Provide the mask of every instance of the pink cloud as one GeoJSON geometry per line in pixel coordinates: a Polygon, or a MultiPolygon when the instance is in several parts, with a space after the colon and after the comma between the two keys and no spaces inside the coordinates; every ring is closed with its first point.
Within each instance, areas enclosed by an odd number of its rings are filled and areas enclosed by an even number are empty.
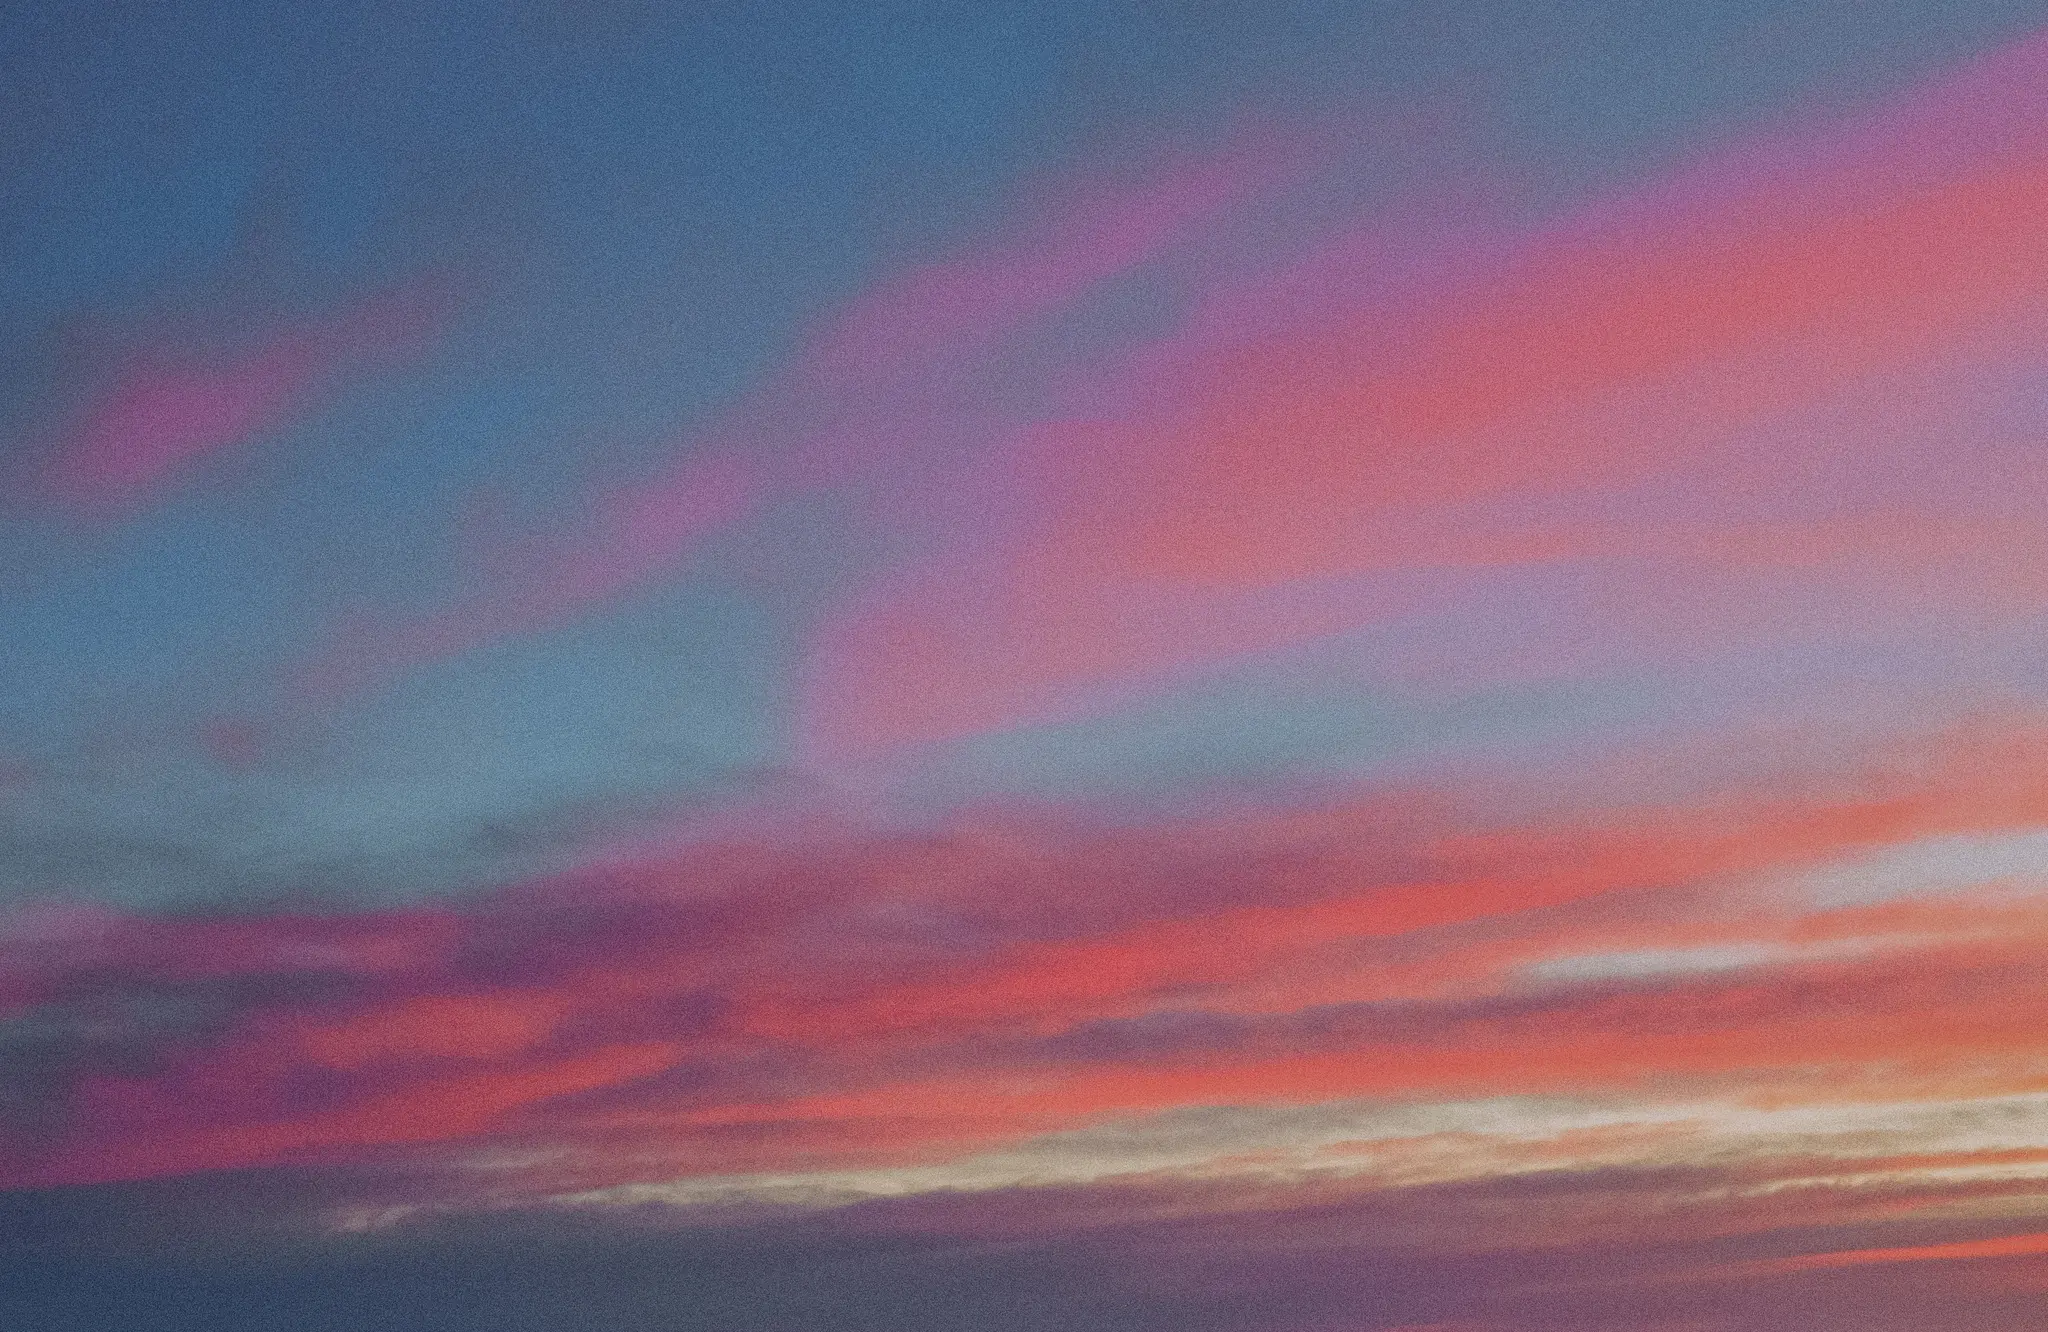
{"type": "Polygon", "coordinates": [[[866,387],[981,350],[1031,319],[1055,311],[1091,287],[1153,258],[1246,193],[1253,183],[1281,178],[1287,144],[1248,143],[1213,157],[1177,163],[1134,182],[1098,180],[1052,186],[1010,236],[942,260],[919,265],[878,283],[824,323],[799,363],[797,377],[824,385],[866,387]]]}
{"type": "Polygon", "coordinates": [[[304,675],[321,694],[363,686],[379,674],[448,659],[489,641],[553,628],[677,569],[707,542],[783,499],[844,484],[875,484],[959,418],[941,405],[1011,337],[1105,282],[1153,259],[1244,195],[1256,180],[1275,178],[1281,154],[1267,143],[1259,153],[1242,144],[1206,159],[1173,163],[1128,181],[1051,184],[1020,209],[1025,219],[1003,236],[883,278],[819,325],[764,387],[676,441],[677,460],[646,478],[612,486],[590,499],[567,532],[529,538],[492,536],[467,553],[479,569],[475,589],[455,603],[410,620],[363,616],[346,625],[304,675]]]}
{"type": "Polygon", "coordinates": [[[2039,735],[1879,751],[1917,773],[1887,786],[1832,796],[1797,784],[1576,816],[1497,822],[1443,808],[1429,821],[1381,792],[1317,811],[1230,813],[1108,829],[851,836],[795,847],[742,837],[505,887],[452,908],[151,918],[50,906],[0,918],[0,1014],[64,1036],[45,1107],[59,1133],[0,1161],[0,1180],[18,1185],[147,1176],[262,1164],[375,1160],[399,1148],[454,1176],[477,1147],[538,1148],[536,1187],[568,1168],[599,1184],[654,1170],[720,1172],[924,1158],[960,1147],[1182,1107],[1529,1093],[1604,1094],[1656,1075],[1814,1100],[2023,1091],[2037,1075],[2048,912],[2037,897],[1977,895],[1834,909],[1711,889],[1973,831],[2033,831],[2048,814],[2048,783],[2012,776],[2041,770],[2039,735]],[[1632,979],[1528,982],[1532,964],[1636,949],[1669,959],[1733,954],[1739,962],[1632,979]]]}
{"type": "MultiPolygon", "coordinates": [[[[1770,600],[1854,575],[1859,553],[1883,553],[1891,602],[1928,613],[1942,600],[1928,590],[2048,547],[2048,528],[1945,511],[1961,488],[1947,480],[1906,501],[1821,521],[1845,465],[1912,475],[1929,442],[1886,423],[1824,424],[1782,449],[1759,449],[1754,432],[1858,395],[1945,438],[1969,426],[1926,411],[1929,390],[1966,403],[1975,376],[2036,342],[2048,311],[2048,280],[2032,222],[2048,205],[2048,135],[2012,109],[2048,99],[2048,43],[2034,40],[1893,107],[1732,146],[1691,169],[1505,243],[1495,229],[1449,219],[1440,251],[1364,226],[1276,275],[1263,321],[1258,291],[1223,282],[1174,335],[1100,367],[1108,415],[1012,433],[996,446],[1029,456],[1028,476],[924,564],[852,593],[825,621],[811,655],[803,743],[817,762],[855,765],[934,742],[1073,716],[1181,671],[1387,619],[1410,608],[1383,590],[1393,576],[1460,571],[1475,598],[1510,568],[1636,565],[1658,601],[1628,610],[1672,620],[1673,578],[1723,600],[1753,638],[1786,629],[1770,600]],[[1625,514],[1632,486],[1682,477],[1690,493],[1682,512],[1625,514]],[[1303,286],[1349,274],[1349,305],[1306,300],[1303,286]],[[1758,517],[1758,498],[1770,494],[1794,511],[1758,517]],[[1898,531],[1931,536],[1902,551],[1898,531]]],[[[2040,599],[2026,577],[1999,577],[2022,610],[2040,599]]],[[[1721,617],[1695,617],[1693,639],[1726,628],[1721,617]]]]}
{"type": "Polygon", "coordinates": [[[284,326],[232,354],[205,356],[167,345],[147,347],[134,354],[78,413],[63,434],[45,479],[51,491],[69,505],[86,510],[121,509],[173,487],[200,460],[253,442],[284,427],[311,408],[340,375],[369,359],[415,344],[434,320],[429,304],[418,291],[373,299],[340,313],[284,326]]]}

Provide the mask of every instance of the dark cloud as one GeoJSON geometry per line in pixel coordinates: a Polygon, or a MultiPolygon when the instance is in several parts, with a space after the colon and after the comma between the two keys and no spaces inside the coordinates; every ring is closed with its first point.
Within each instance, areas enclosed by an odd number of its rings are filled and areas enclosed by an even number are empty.
{"type": "Polygon", "coordinates": [[[68,751],[27,763],[0,763],[0,903],[44,897],[115,904],[139,911],[176,912],[300,901],[342,910],[400,902],[460,899],[499,883],[562,871],[612,846],[747,795],[767,779],[754,768],[718,763],[696,752],[663,752],[595,782],[521,774],[517,781],[484,794],[348,752],[351,743],[329,722],[215,717],[200,721],[112,726],[68,751]],[[217,749],[260,733],[264,743],[223,766],[217,749]],[[350,816],[366,802],[383,817],[350,816]]]}
{"type": "Polygon", "coordinates": [[[555,1332],[596,1326],[623,1332],[949,1332],[966,1327],[1001,1332],[1168,1332],[1386,1332],[1424,1327],[1493,1332],[1873,1332],[2006,1332],[2029,1325],[2040,1298],[2011,1263],[1896,1263],[1833,1271],[1767,1273],[1757,1266],[1783,1255],[2011,1234],[2016,1224],[1854,1220],[1854,1203],[1899,1202],[1900,1196],[1791,1202],[1772,1225],[1741,1224],[1737,1206],[1696,1201],[1742,1177],[1697,1170],[1571,1172],[1387,1191],[1318,1202],[1199,1189],[1059,1190],[879,1203],[821,1216],[707,1218],[652,1209],[570,1213],[550,1210],[422,1217],[355,1235],[246,1225],[251,1217],[313,1216],[332,1199],[332,1181],[286,1172],[257,1172],[178,1183],[0,1196],[0,1230],[16,1259],[0,1271],[0,1312],[12,1325],[100,1332],[374,1327],[400,1332],[555,1332]]]}
{"type": "Polygon", "coordinates": [[[141,1080],[165,1075],[182,1057],[200,1053],[224,1039],[238,1018],[254,1012],[330,1005],[347,997],[355,987],[347,975],[313,968],[186,979],[94,967],[48,979],[41,1000],[0,1021],[0,1134],[11,1134],[24,1149],[69,1131],[71,1095],[83,1079],[102,1076],[141,1080]]]}

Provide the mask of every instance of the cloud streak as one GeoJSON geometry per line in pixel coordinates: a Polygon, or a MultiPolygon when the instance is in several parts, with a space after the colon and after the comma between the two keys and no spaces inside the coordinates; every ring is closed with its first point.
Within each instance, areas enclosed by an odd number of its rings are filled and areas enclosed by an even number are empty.
{"type": "Polygon", "coordinates": [[[2048,924],[2038,888],[1980,864],[1876,901],[1845,903],[1773,889],[2041,826],[2048,804],[2020,750],[1952,740],[1914,760],[1920,776],[1850,798],[1786,788],[1772,801],[1617,811],[1575,827],[1473,822],[1442,795],[1427,814],[1406,797],[1366,798],[1318,813],[1221,814],[1089,832],[953,832],[942,839],[851,837],[774,850],[742,840],[619,859],[446,907],[332,915],[234,914],[182,922],[55,910],[19,918],[0,967],[12,1041],[39,1042],[38,1075],[9,1094],[24,1111],[11,1167],[15,1184],[119,1180],[224,1168],[405,1158],[455,1169],[480,1150],[532,1154],[530,1191],[706,1173],[909,1169],[1107,1122],[1211,1106],[1281,1107],[1371,1097],[1418,1104],[1483,1096],[1638,1096],[1655,1084],[1827,1105],[1847,1097],[2007,1096],[2027,1090],[2040,1053],[2032,1026],[2048,924]]]}
{"type": "MultiPolygon", "coordinates": [[[[819,760],[840,762],[1113,706],[1124,691],[1195,667],[1415,615],[1420,599],[1399,581],[1427,572],[1458,601],[1498,604],[1514,571],[1626,568],[1657,589],[1653,605],[1611,613],[1653,615],[1677,599],[1746,603],[1849,577],[1862,603],[1917,581],[1956,585],[2026,567],[2044,539],[2029,515],[1987,508],[1957,474],[1934,478],[1918,460],[1932,437],[1982,431],[1961,421],[1982,370],[2039,330],[2048,284],[2031,241],[2048,155],[2034,123],[2000,108],[2038,103],[2045,76],[2036,42],[1921,94],[1913,103],[1789,145],[1764,137],[1618,202],[1607,201],[1356,297],[1350,308],[1230,339],[1197,312],[1182,331],[1101,372],[1150,377],[1140,410],[1042,425],[1022,443],[1035,484],[1012,491],[1014,538],[968,539],[890,587],[861,589],[817,642],[807,735],[819,760]],[[1846,401],[1859,405],[1854,422],[1815,415],[1846,401]]],[[[1370,230],[1337,238],[1308,268],[1371,271],[1389,239],[1370,230]]],[[[2019,486],[2018,437],[1962,446],[2019,486]]],[[[1768,619],[1723,631],[1782,638],[1788,626],[1768,619]]],[[[2039,587],[2013,585],[2009,615],[2039,604],[2039,587]]]]}
{"type": "Polygon", "coordinates": [[[1280,171],[1271,143],[1235,145],[1208,158],[1169,162],[1127,180],[1050,182],[1020,206],[1006,234],[883,276],[815,324],[755,390],[680,434],[666,449],[670,460],[651,475],[599,488],[561,530],[549,535],[490,534],[468,552],[477,587],[452,605],[410,619],[369,614],[341,628],[334,646],[307,669],[307,680],[323,693],[345,692],[391,673],[455,657],[485,643],[550,630],[685,568],[712,540],[793,500],[886,483],[893,473],[926,468],[969,419],[970,389],[1017,337],[1112,281],[1158,259],[1280,171]]]}
{"type": "MultiPolygon", "coordinates": [[[[287,514],[183,504],[28,570],[38,680],[167,651],[231,668],[197,706],[106,740],[76,700],[0,711],[19,770],[0,795],[35,901],[0,902],[0,1248],[0,1323],[173,1327],[156,1292],[198,1290],[221,1325],[819,1329],[1210,1329],[1214,1332],[2001,1332],[2038,1318],[2048,1216],[2048,698],[2040,334],[2048,329],[2048,39],[2036,36],[1880,103],[1739,131],[1644,178],[1507,166],[1500,138],[1405,111],[1150,150],[1119,170],[1042,169],[942,246],[838,255],[837,287],[757,320],[787,342],[699,420],[645,422],[673,383],[582,406],[644,433],[607,451],[567,428],[508,481],[551,490],[486,510],[471,462],[407,454],[293,546],[287,514]],[[386,601],[345,588],[309,552],[400,530],[386,601]],[[203,550],[222,565],[186,588],[166,568],[203,550]]],[[[59,422],[39,491],[58,520],[133,516],[315,418],[370,368],[421,352],[444,316],[413,287],[195,348],[141,335],[59,422]]],[[[571,416],[478,391],[444,419],[473,438],[571,416]]],[[[536,290],[612,261],[599,240],[624,212],[516,276],[536,290]]],[[[716,248],[669,224],[619,290],[716,248]]],[[[563,331],[495,340],[474,389],[563,331]]],[[[624,385],[584,368],[536,373],[534,396],[624,385]]],[[[668,328],[665,286],[622,315],[668,328]]],[[[616,206],[671,208],[675,182],[616,206]]]]}
{"type": "Polygon", "coordinates": [[[247,346],[210,355],[170,344],[140,348],[114,369],[63,430],[44,478],[46,490],[66,506],[87,513],[123,512],[175,488],[199,463],[283,430],[317,407],[343,376],[395,353],[415,350],[441,320],[424,290],[407,290],[369,299],[338,312],[271,328],[247,346]]]}

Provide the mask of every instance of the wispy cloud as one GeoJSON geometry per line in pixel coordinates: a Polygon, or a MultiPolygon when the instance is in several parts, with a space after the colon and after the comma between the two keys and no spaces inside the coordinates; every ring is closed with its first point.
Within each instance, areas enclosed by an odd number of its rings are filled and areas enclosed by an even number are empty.
{"type": "MultiPolygon", "coordinates": [[[[1437,605],[1517,598],[1510,573],[1623,568],[1653,595],[1617,615],[1649,619],[1679,603],[1746,608],[1763,619],[1727,630],[1745,638],[1799,634],[1766,608],[1815,586],[1852,583],[1857,605],[1935,618],[1925,585],[1995,587],[2011,615],[2040,604],[2041,588],[2024,575],[2045,540],[2031,513],[1999,509],[1958,470],[1936,477],[1923,464],[1933,438],[2024,489],[2023,443],[1968,419],[1988,373],[2048,318],[2048,277],[2032,244],[2030,220],[2048,197],[2048,148],[2030,121],[2000,109],[2039,98],[2044,64],[2032,44],[1896,107],[1848,123],[1735,145],[1672,179],[1472,247],[1283,325],[1230,336],[1199,305],[1178,332],[1104,360],[1102,379],[1146,378],[1111,416],[1043,424],[1014,444],[1033,483],[1003,497],[1005,521],[971,533],[895,583],[856,589],[816,641],[807,736],[818,761],[842,762],[1109,706],[1124,691],[1199,665],[1415,614],[1418,599],[1399,580],[1432,574],[1437,605]]],[[[1394,240],[1370,227],[1340,236],[1310,270],[1369,271],[1394,240]]]]}
{"type": "Polygon", "coordinates": [[[62,430],[44,478],[48,491],[65,505],[90,513],[120,513],[182,482],[201,461],[277,433],[316,408],[341,378],[393,353],[418,347],[440,321],[438,300],[422,288],[379,295],[347,309],[266,329],[246,345],[209,351],[164,342],[138,348],[117,365],[62,430]]]}
{"type": "Polygon", "coordinates": [[[789,500],[856,487],[892,490],[891,474],[928,465],[933,446],[955,444],[964,394],[1016,336],[1111,280],[1151,262],[1279,171],[1277,154],[1252,151],[1261,145],[1241,145],[1208,158],[1164,164],[1124,180],[1052,181],[1028,192],[1009,228],[952,254],[885,274],[813,326],[757,389],[677,436],[654,474],[597,487],[573,516],[548,535],[489,532],[468,551],[474,588],[447,607],[410,619],[368,614],[340,627],[335,642],[307,671],[314,686],[328,692],[453,656],[497,639],[549,630],[681,569],[711,540],[789,500]]]}
{"type": "Polygon", "coordinates": [[[913,1170],[900,1185],[1010,1143],[1202,1107],[1307,1105],[1367,1097],[1422,1104],[1486,1096],[1619,1097],[1656,1085],[1701,1096],[1771,1096],[1791,1105],[2013,1096],[2028,1086],[2048,905],[1995,874],[1928,894],[1846,903],[1762,890],[1970,839],[2029,837],[2048,816],[2048,796],[2009,780],[2012,746],[1949,742],[1912,759],[1922,777],[1852,797],[1800,791],[1616,812],[1567,824],[1471,822],[1453,798],[1366,797],[1314,813],[1220,813],[1096,831],[956,830],[941,838],[849,836],[781,847],[739,835],[506,887],[458,906],[335,915],[239,914],[177,922],[53,909],[21,916],[4,947],[9,1032],[37,1046],[36,1076],[10,1094],[37,1124],[14,1163],[16,1181],[83,1181],[417,1152],[452,1169],[482,1149],[532,1153],[536,1167],[497,1175],[524,1190],[703,1174],[913,1170]]]}

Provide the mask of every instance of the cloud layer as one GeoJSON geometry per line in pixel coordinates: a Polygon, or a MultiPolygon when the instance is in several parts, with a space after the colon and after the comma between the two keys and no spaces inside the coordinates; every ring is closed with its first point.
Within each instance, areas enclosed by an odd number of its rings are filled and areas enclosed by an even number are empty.
{"type": "MultiPolygon", "coordinates": [[[[2037,1315],[2048,1254],[2048,698],[2040,334],[2048,327],[2048,39],[2032,35],[1888,95],[1689,137],[1654,167],[1510,160],[1492,85],[1237,117],[1013,170],[943,227],[865,233],[790,282],[804,291],[713,374],[678,351],[715,312],[693,269],[718,229],[702,214],[626,264],[583,198],[496,215],[487,189],[457,208],[476,250],[518,252],[462,309],[386,277],[313,312],[203,339],[137,313],[91,366],[52,339],[30,505],[0,739],[0,1311],[38,1326],[243,1326],[1139,1329],[1400,1332],[2010,1329],[2037,1315]],[[228,464],[272,447],[262,487],[228,464]]],[[[557,107],[608,182],[639,152],[557,107]]],[[[753,202],[740,230],[823,225],[792,203],[753,202]]],[[[785,144],[791,200],[833,174],[785,144]]],[[[374,270],[429,270],[406,232],[374,270]]],[[[661,191],[607,208],[680,209],[661,191]]]]}

